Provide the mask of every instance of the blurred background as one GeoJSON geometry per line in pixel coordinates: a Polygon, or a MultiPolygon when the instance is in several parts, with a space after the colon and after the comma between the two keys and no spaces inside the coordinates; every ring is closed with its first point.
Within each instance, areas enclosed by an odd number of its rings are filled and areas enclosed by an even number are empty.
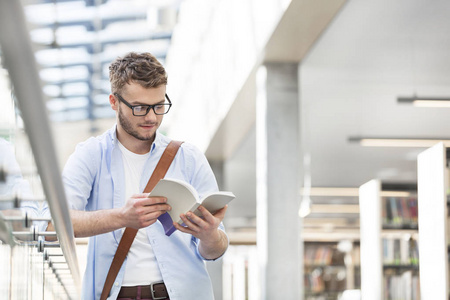
{"type": "MultiPolygon", "coordinates": [[[[382,262],[374,267],[380,271],[380,295],[364,299],[419,299],[417,200],[417,158],[420,153],[439,142],[450,143],[450,17],[450,2],[442,0],[427,2],[416,0],[266,0],[262,1],[148,0],[35,0],[1,4],[0,130],[0,138],[7,145],[0,155],[1,185],[11,187],[1,194],[0,254],[0,291],[9,299],[77,299],[80,278],[84,271],[87,240],[70,238],[71,224],[61,220],[57,234],[61,241],[55,244],[45,242],[37,229],[31,228],[17,208],[30,200],[28,217],[37,222],[46,220],[38,213],[43,201],[51,202],[51,215],[65,215],[67,208],[58,204],[59,182],[54,183],[77,143],[102,133],[114,125],[115,115],[109,104],[108,66],[112,60],[130,51],[153,53],[165,67],[169,75],[167,91],[174,105],[159,129],[163,134],[195,144],[205,153],[215,173],[221,190],[233,191],[237,199],[229,206],[224,223],[230,238],[230,248],[222,261],[207,264],[214,284],[216,299],[361,299],[361,274],[360,187],[371,180],[378,180],[379,214],[384,229],[393,229],[376,240],[382,262]],[[26,192],[8,181],[12,175],[27,184],[26,192]],[[23,273],[17,257],[28,257],[25,266],[38,264],[23,273]],[[16,159],[19,170],[12,168],[6,150],[16,159]],[[56,257],[60,259],[65,273],[55,268],[56,257]],[[25,64],[23,70],[14,57],[25,64]]],[[[448,297],[448,279],[445,288],[448,297]]]]}

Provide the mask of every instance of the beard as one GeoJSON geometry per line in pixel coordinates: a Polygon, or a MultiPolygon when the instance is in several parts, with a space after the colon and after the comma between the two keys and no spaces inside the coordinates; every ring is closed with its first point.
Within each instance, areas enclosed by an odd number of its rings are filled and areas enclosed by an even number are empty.
{"type": "Polygon", "coordinates": [[[143,141],[148,141],[153,139],[156,131],[148,135],[141,135],[135,128],[134,129],[132,124],[127,118],[123,116],[121,109],[119,107],[118,112],[119,123],[125,132],[137,139],[143,141]]]}

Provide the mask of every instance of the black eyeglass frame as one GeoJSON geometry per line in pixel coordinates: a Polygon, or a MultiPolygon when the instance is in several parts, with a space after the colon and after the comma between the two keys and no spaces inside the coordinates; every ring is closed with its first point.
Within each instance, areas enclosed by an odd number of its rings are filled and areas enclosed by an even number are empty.
{"type": "Polygon", "coordinates": [[[152,105],[132,105],[125,100],[122,96],[117,93],[114,93],[114,95],[118,97],[121,102],[122,102],[131,109],[134,116],[146,116],[152,108],[156,116],[157,115],[163,115],[168,113],[169,112],[172,105],[171,101],[167,94],[165,94],[165,98],[170,102],[168,103],[163,103],[152,105]],[[155,107],[161,105],[168,106],[168,107],[167,111],[161,114],[156,112],[155,107]],[[133,109],[136,107],[145,107],[147,108],[145,114],[139,115],[135,114],[135,110],[133,109]]]}

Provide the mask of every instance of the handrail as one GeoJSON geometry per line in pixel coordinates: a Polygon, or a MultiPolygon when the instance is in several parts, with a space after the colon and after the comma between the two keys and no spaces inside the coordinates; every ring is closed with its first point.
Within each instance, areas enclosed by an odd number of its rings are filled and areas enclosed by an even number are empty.
{"type": "Polygon", "coordinates": [[[5,222],[3,214],[0,211],[0,241],[2,241],[8,244],[12,247],[14,247],[16,244],[15,240],[14,240],[11,227],[5,222]]]}
{"type": "Polygon", "coordinates": [[[74,281],[79,292],[81,284],[79,268],[76,253],[73,229],[59,168],[51,130],[37,67],[29,35],[22,5],[19,1],[0,1],[0,43],[5,65],[9,72],[11,80],[14,86],[18,104],[36,163],[46,197],[49,204],[54,226],[58,235],[58,239],[74,281]]]}

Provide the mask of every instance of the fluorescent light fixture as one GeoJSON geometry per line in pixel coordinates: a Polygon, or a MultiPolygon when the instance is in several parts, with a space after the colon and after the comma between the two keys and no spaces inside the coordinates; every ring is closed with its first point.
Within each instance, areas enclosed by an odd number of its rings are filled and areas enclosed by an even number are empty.
{"type": "Polygon", "coordinates": [[[309,190],[309,194],[304,188],[302,191],[302,195],[306,196],[307,194],[310,196],[329,196],[334,197],[338,196],[347,197],[355,197],[359,195],[359,189],[357,188],[345,187],[311,187],[309,190]]]}
{"type": "Polygon", "coordinates": [[[450,107],[450,100],[415,100],[413,103],[414,106],[419,107],[450,107]]]}
{"type": "Polygon", "coordinates": [[[305,219],[303,223],[303,228],[319,228],[317,227],[323,228],[324,224],[331,223],[335,228],[340,227],[352,227],[354,226],[359,228],[359,220],[357,219],[353,220],[350,225],[348,217],[339,216],[327,216],[325,217],[318,217],[305,219]]]}
{"type": "Polygon", "coordinates": [[[310,209],[311,214],[312,213],[333,214],[338,214],[342,213],[347,214],[359,214],[359,205],[345,204],[313,204],[310,209]]]}
{"type": "MultiPolygon", "coordinates": [[[[304,189],[302,189],[301,194],[304,196],[313,196],[336,197],[359,197],[359,188],[347,187],[309,187],[309,193],[304,189]]],[[[412,195],[412,193],[407,191],[381,191],[381,197],[408,197],[412,195]]]]}
{"type": "Polygon", "coordinates": [[[397,98],[398,103],[406,103],[411,104],[417,107],[445,107],[450,108],[450,98],[443,98],[423,97],[413,97],[409,98],[397,98]]]}
{"type": "Polygon", "coordinates": [[[431,147],[435,145],[440,142],[443,142],[446,147],[450,147],[450,138],[395,138],[373,137],[350,137],[347,141],[354,143],[358,143],[362,146],[371,147],[407,147],[426,148],[431,147]]]}

